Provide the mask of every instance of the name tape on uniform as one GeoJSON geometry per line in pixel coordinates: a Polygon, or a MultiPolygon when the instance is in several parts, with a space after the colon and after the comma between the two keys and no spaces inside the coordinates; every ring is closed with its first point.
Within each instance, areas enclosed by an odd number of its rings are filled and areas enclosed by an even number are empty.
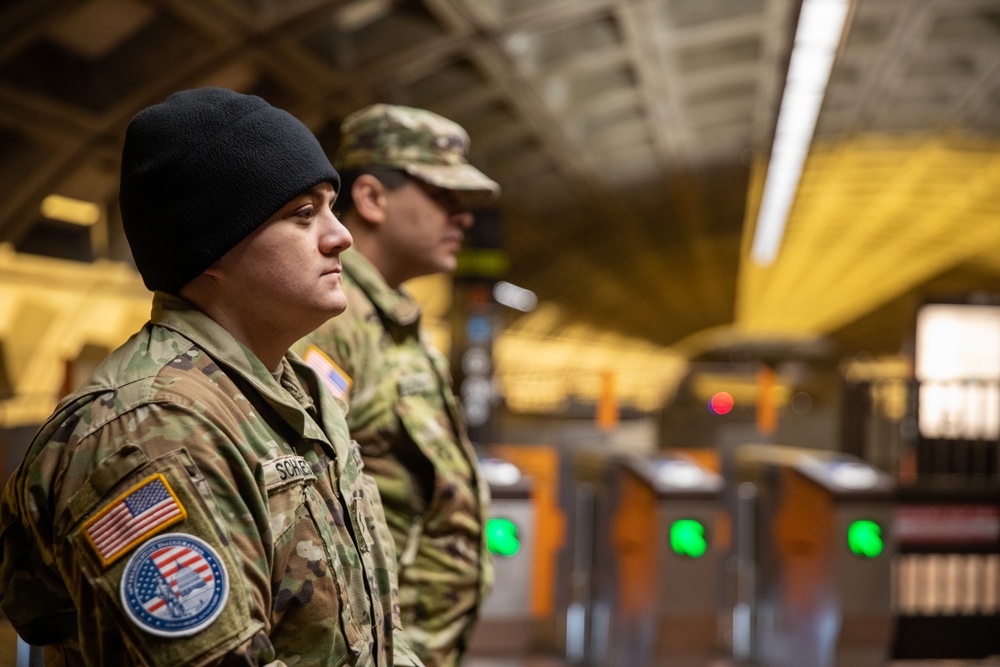
{"type": "Polygon", "coordinates": [[[267,461],[263,464],[265,484],[268,491],[295,482],[313,483],[315,476],[309,464],[304,457],[296,455],[289,455],[267,461]]]}
{"type": "Polygon", "coordinates": [[[402,377],[398,382],[398,389],[400,396],[405,396],[432,393],[437,389],[437,384],[433,375],[426,372],[422,372],[402,377]]]}

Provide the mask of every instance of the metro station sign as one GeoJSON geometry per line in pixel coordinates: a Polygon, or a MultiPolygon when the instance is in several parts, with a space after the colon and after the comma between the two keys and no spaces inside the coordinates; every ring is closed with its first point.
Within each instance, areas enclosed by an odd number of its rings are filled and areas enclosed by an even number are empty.
{"type": "Polygon", "coordinates": [[[1000,542],[1000,507],[990,504],[930,504],[926,505],[901,505],[894,510],[894,530],[896,539],[900,544],[951,545],[995,544],[1000,542]]]}

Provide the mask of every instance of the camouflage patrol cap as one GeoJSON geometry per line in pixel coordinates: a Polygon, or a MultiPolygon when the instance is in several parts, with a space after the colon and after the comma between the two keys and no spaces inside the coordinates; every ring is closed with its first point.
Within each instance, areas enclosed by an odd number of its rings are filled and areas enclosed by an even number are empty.
{"type": "Polygon", "coordinates": [[[338,170],[349,170],[372,166],[387,166],[401,169],[412,176],[438,187],[483,195],[488,200],[494,199],[500,192],[500,186],[468,162],[469,137],[465,130],[455,122],[427,110],[398,105],[376,104],[354,112],[346,118],[341,127],[341,140],[334,162],[338,170]]]}

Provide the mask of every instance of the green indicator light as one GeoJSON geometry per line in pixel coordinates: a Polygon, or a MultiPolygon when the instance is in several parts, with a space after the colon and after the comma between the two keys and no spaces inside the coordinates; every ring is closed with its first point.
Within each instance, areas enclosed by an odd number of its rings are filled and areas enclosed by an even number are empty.
{"type": "Polygon", "coordinates": [[[881,554],[884,547],[880,526],[871,520],[860,520],[851,523],[848,529],[848,544],[850,549],[854,554],[868,558],[874,558],[881,554]]]}
{"type": "Polygon", "coordinates": [[[518,528],[511,520],[502,518],[492,518],[487,521],[486,530],[487,547],[489,552],[506,557],[511,557],[518,553],[521,545],[518,536],[518,528]]]}
{"type": "Polygon", "coordinates": [[[670,529],[670,546],[678,554],[695,558],[701,557],[706,552],[707,546],[704,527],[699,521],[691,519],[684,519],[673,522],[670,529]]]}

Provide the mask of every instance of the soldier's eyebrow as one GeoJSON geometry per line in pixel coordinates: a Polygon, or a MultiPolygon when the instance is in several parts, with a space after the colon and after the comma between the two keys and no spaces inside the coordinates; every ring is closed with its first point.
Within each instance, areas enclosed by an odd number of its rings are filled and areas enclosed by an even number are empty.
{"type": "MultiPolygon", "coordinates": [[[[323,203],[326,195],[325,190],[321,188],[321,184],[317,184],[303,191],[289,202],[288,206],[293,207],[299,206],[303,204],[303,198],[309,199],[311,204],[323,203]]],[[[334,191],[331,200],[331,206],[336,197],[336,191],[334,191]]]]}
{"type": "MultiPolygon", "coordinates": [[[[321,184],[316,184],[303,193],[311,196],[317,199],[323,199],[325,196],[325,188],[321,188],[321,184]]],[[[328,181],[326,181],[331,187],[333,194],[333,200],[336,199],[338,192],[333,188],[333,184],[328,181]]]]}
{"type": "Polygon", "coordinates": [[[308,189],[302,194],[306,194],[316,198],[323,198],[323,191],[318,183],[308,189]]]}

